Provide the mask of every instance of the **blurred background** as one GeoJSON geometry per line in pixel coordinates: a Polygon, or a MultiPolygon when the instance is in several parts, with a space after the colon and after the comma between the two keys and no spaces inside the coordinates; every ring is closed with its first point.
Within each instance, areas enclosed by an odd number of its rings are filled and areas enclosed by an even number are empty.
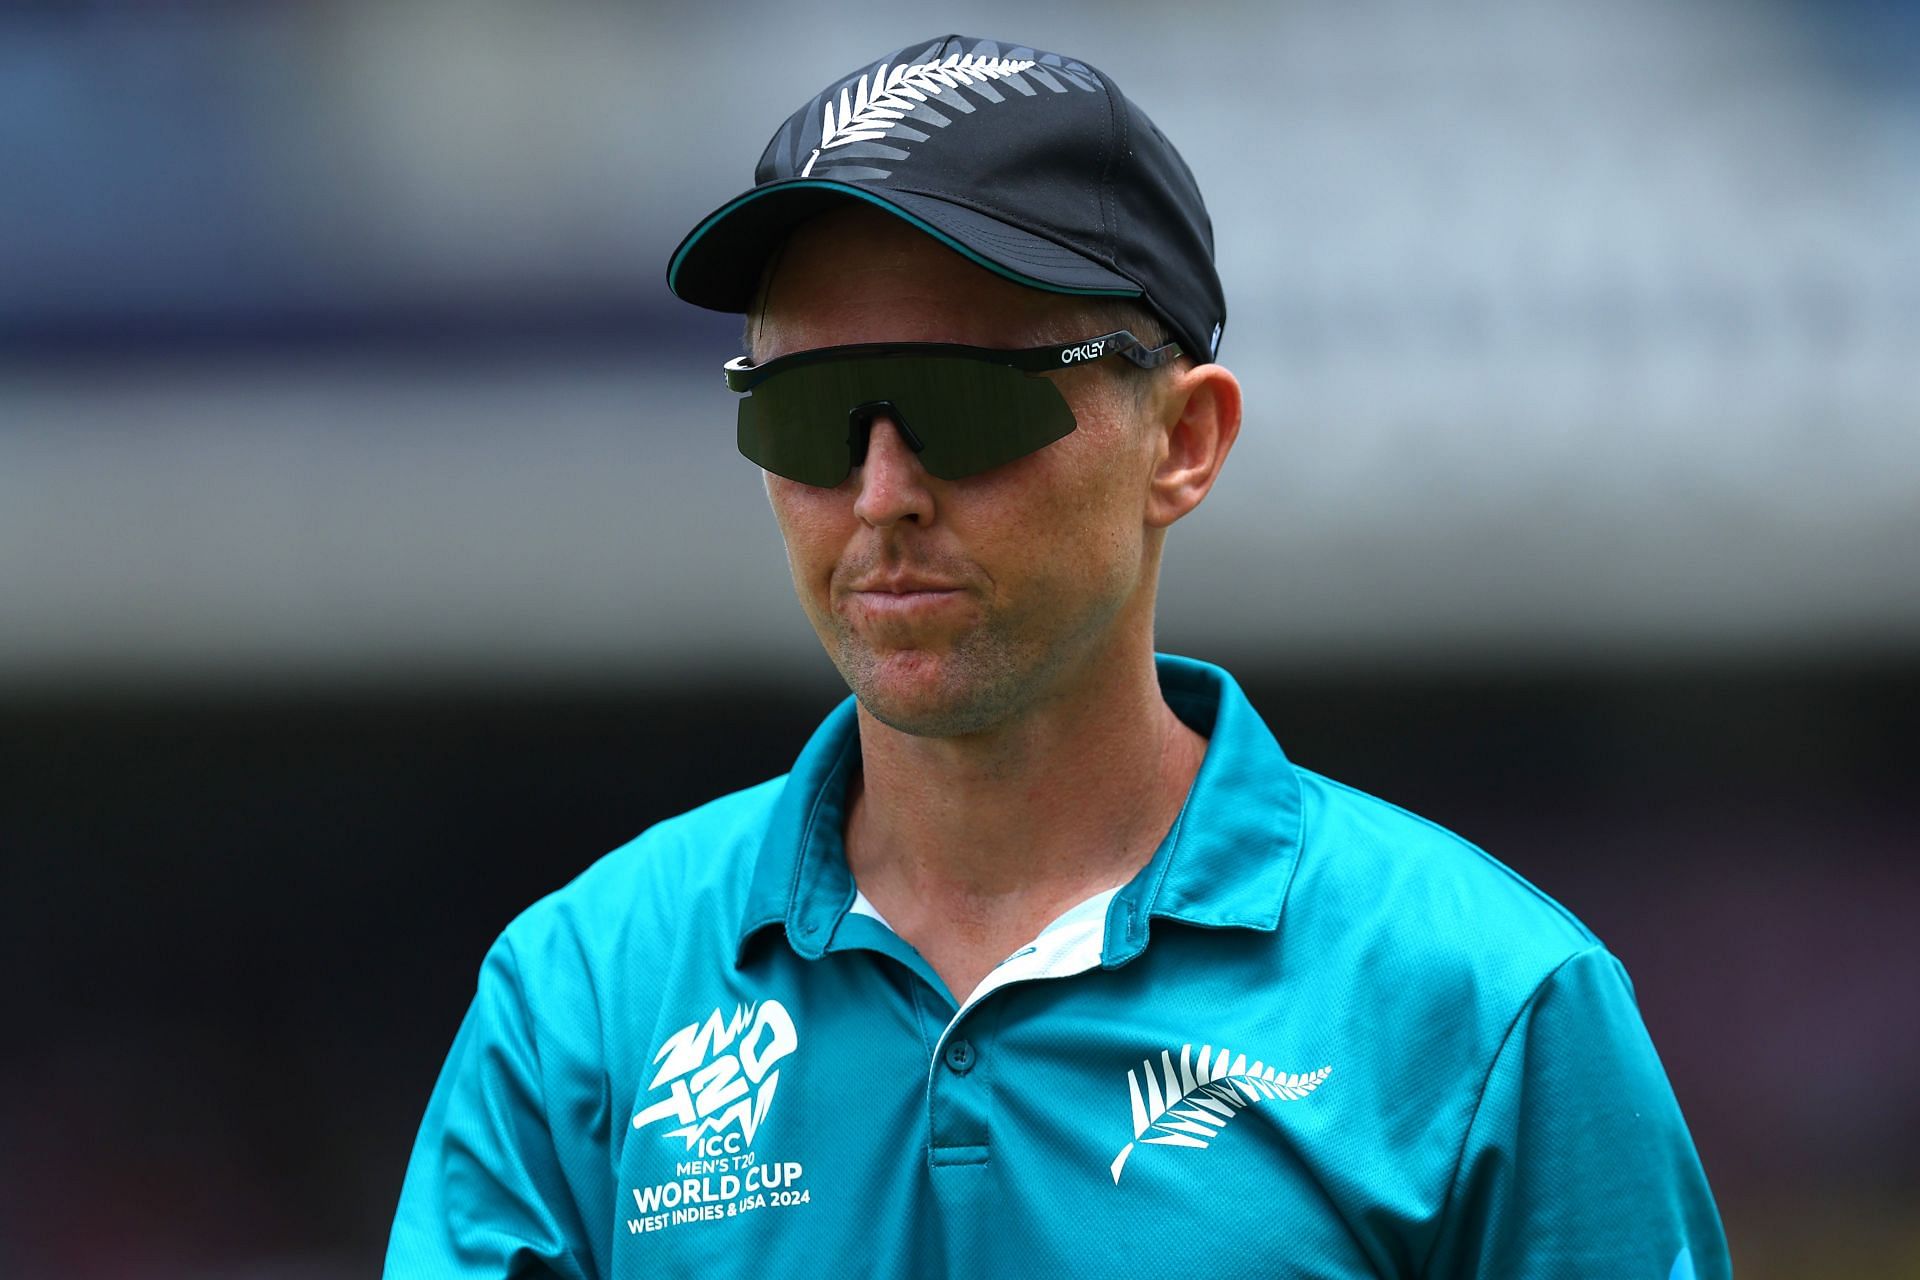
{"type": "Polygon", "coordinates": [[[1920,1276],[1920,968],[1913,943],[1920,806],[1920,5],[1866,0],[1066,3],[684,5],[371,0],[299,4],[0,5],[0,1246],[4,1277],[343,1277],[375,1274],[416,1124],[490,939],[522,907],[657,820],[783,771],[844,689],[796,605],[758,473],[736,455],[717,364],[737,350],[739,320],[679,305],[662,284],[667,254],[700,216],[741,189],[773,128],[822,84],[897,46],[950,29],[1065,51],[1107,70],[1184,151],[1209,199],[1231,314],[1221,352],[1247,388],[1248,423],[1214,495],[1168,540],[1158,647],[1228,665],[1295,759],[1458,829],[1574,908],[1628,964],[1748,1277],[1920,1276]]]}

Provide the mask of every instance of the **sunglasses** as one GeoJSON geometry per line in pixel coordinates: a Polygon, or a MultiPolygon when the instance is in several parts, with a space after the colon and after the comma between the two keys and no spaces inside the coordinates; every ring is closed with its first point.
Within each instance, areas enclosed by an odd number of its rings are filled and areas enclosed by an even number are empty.
{"type": "Polygon", "coordinates": [[[743,356],[725,363],[725,380],[732,391],[745,394],[738,409],[738,446],[741,454],[769,472],[815,487],[837,487],[864,458],[873,417],[886,416],[929,473],[947,481],[978,474],[1042,449],[1073,431],[1077,422],[1058,386],[1043,374],[1119,355],[1143,369],[1161,367],[1181,353],[1177,342],[1153,348],[1123,330],[1075,342],[1013,351],[939,343],[862,344],[801,351],[756,366],[743,356]]]}

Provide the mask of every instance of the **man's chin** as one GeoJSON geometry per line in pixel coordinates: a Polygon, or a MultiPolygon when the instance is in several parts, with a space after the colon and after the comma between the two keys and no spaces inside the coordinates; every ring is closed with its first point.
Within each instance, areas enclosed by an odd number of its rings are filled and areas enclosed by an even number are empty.
{"type": "Polygon", "coordinates": [[[992,719],[979,704],[979,684],[949,650],[894,649],[877,652],[867,649],[851,655],[840,669],[860,705],[872,718],[898,731],[920,737],[950,737],[987,728],[992,719]]]}

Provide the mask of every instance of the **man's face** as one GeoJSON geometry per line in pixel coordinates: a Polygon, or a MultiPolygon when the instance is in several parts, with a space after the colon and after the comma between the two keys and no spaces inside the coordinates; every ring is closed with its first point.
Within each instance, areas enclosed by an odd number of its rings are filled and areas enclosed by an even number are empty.
{"type": "MultiPolygon", "coordinates": [[[[814,487],[766,473],[769,498],[783,535],[798,598],[831,658],[867,713],[896,730],[941,738],[981,732],[1073,690],[1119,639],[1150,623],[1158,544],[1142,517],[1158,432],[1146,428],[1141,401],[1113,370],[1083,366],[1052,375],[1075,413],[1077,429],[1053,445],[984,473],[949,482],[927,474],[887,417],[874,419],[865,460],[836,488],[814,487]],[[951,594],[905,598],[861,591],[897,574],[953,585],[951,594]]],[[[980,268],[888,215],[856,206],[813,219],[794,232],[769,282],[752,355],[761,362],[798,350],[880,341],[935,341],[1014,349],[1089,336],[1073,330],[1073,299],[1021,287],[980,268]]]]}

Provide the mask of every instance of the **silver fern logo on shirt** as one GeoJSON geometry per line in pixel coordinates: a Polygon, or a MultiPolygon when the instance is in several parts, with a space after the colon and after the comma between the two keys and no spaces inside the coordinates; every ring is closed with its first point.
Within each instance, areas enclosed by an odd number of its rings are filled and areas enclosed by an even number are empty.
{"type": "Polygon", "coordinates": [[[1196,1062],[1191,1044],[1183,1044],[1176,1065],[1172,1050],[1161,1050],[1157,1066],[1151,1057],[1127,1073],[1135,1140],[1127,1142],[1110,1165],[1115,1185],[1137,1143],[1204,1149],[1232,1119],[1250,1105],[1271,1100],[1301,1100],[1316,1090],[1331,1075],[1331,1065],[1311,1072],[1287,1074],[1256,1060],[1250,1066],[1244,1053],[1236,1057],[1228,1049],[1202,1045],[1196,1062]]]}
{"type": "Polygon", "coordinates": [[[882,156],[863,155],[862,161],[904,159],[909,154],[902,144],[924,140],[929,136],[906,121],[946,129],[953,121],[931,104],[937,102],[968,115],[978,106],[956,91],[965,86],[988,105],[1006,102],[996,83],[1030,98],[1036,94],[1029,78],[1055,93],[1066,93],[1068,84],[1083,91],[1099,91],[1098,79],[1077,64],[1051,66],[1029,59],[975,53],[953,54],[943,59],[888,65],[884,63],[842,86],[836,99],[830,92],[824,103],[819,143],[796,176],[809,177],[823,154],[855,143],[889,141],[882,156]]]}
{"type": "Polygon", "coordinates": [[[631,1118],[635,1130],[670,1119],[679,1123],[662,1136],[683,1138],[688,1149],[736,1151],[738,1143],[750,1147],[776,1093],[780,1075],[777,1064],[798,1049],[798,1037],[792,1018],[779,1000],[768,1000],[737,1006],[729,1019],[717,1007],[704,1022],[694,1021],[668,1037],[653,1057],[658,1069],[648,1087],[650,1092],[666,1087],[668,1094],[631,1118]],[[740,1136],[733,1144],[720,1141],[734,1129],[740,1136]]]}

